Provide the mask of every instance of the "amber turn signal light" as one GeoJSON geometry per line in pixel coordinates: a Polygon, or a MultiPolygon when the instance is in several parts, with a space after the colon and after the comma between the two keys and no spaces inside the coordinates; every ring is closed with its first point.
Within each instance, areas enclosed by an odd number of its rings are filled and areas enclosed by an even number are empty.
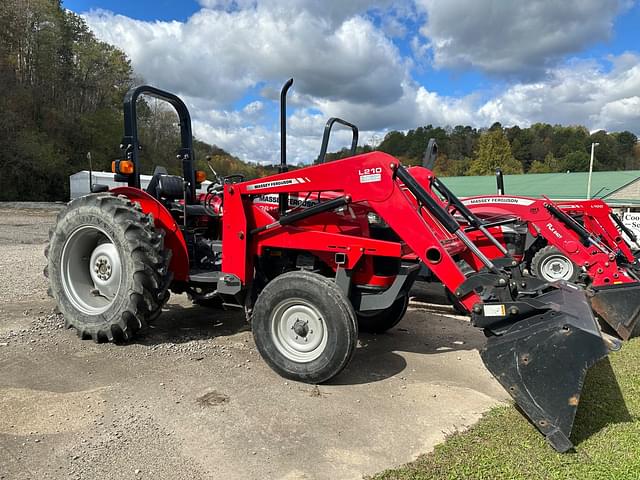
{"type": "Polygon", "coordinates": [[[205,180],[206,182],[206,173],[205,171],[201,171],[197,170],[199,171],[195,171],[195,179],[196,183],[203,183],[205,180]]]}
{"type": "Polygon", "coordinates": [[[134,166],[133,162],[126,160],[116,160],[112,162],[112,172],[125,175],[133,174],[134,170],[134,166]]]}

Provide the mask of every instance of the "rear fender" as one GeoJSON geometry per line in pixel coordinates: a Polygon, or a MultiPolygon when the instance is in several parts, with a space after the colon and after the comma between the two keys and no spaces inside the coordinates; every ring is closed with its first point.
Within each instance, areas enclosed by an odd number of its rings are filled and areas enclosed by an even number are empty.
{"type": "Polygon", "coordinates": [[[172,255],[169,268],[173,275],[173,279],[179,281],[188,281],[189,277],[189,257],[186,242],[178,225],[167,208],[156,199],[144,191],[133,187],[120,187],[109,190],[116,195],[123,195],[140,205],[144,213],[153,215],[155,227],[161,229],[165,232],[164,243],[165,248],[171,250],[172,255]]]}

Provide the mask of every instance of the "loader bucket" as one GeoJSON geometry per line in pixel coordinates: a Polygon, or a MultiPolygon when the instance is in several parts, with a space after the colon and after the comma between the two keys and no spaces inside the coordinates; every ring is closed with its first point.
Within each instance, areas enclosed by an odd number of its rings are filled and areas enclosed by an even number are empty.
{"type": "Polygon", "coordinates": [[[607,324],[613,328],[623,341],[640,334],[640,287],[640,283],[631,283],[629,284],[620,284],[594,288],[595,292],[590,299],[591,306],[598,316],[602,318],[607,324]]]}
{"type": "Polygon", "coordinates": [[[572,286],[561,283],[557,289],[536,298],[536,303],[545,302],[551,309],[516,322],[498,335],[488,337],[486,346],[480,353],[486,366],[513,398],[520,409],[544,436],[550,445],[558,452],[564,452],[574,447],[569,439],[587,370],[598,361],[608,355],[608,348],[603,339],[584,292],[572,286]]]}

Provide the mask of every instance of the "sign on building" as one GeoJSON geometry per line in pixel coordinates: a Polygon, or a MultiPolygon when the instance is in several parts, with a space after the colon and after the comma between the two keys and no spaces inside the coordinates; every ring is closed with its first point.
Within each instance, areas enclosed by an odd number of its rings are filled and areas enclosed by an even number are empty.
{"type": "Polygon", "coordinates": [[[640,240],[640,213],[636,212],[625,212],[623,216],[623,221],[624,225],[628,227],[636,236],[640,240]]]}

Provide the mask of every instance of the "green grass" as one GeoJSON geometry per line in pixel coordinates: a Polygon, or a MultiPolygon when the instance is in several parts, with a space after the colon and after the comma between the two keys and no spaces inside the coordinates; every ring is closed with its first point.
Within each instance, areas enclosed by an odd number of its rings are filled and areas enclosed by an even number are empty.
{"type": "Polygon", "coordinates": [[[501,407],[493,409],[468,431],[451,436],[433,451],[404,466],[383,472],[373,477],[377,480],[403,479],[640,479],[640,338],[624,344],[621,351],[613,353],[590,370],[585,383],[571,438],[576,447],[575,452],[563,454],[555,453],[533,426],[513,407],[501,407]]]}

